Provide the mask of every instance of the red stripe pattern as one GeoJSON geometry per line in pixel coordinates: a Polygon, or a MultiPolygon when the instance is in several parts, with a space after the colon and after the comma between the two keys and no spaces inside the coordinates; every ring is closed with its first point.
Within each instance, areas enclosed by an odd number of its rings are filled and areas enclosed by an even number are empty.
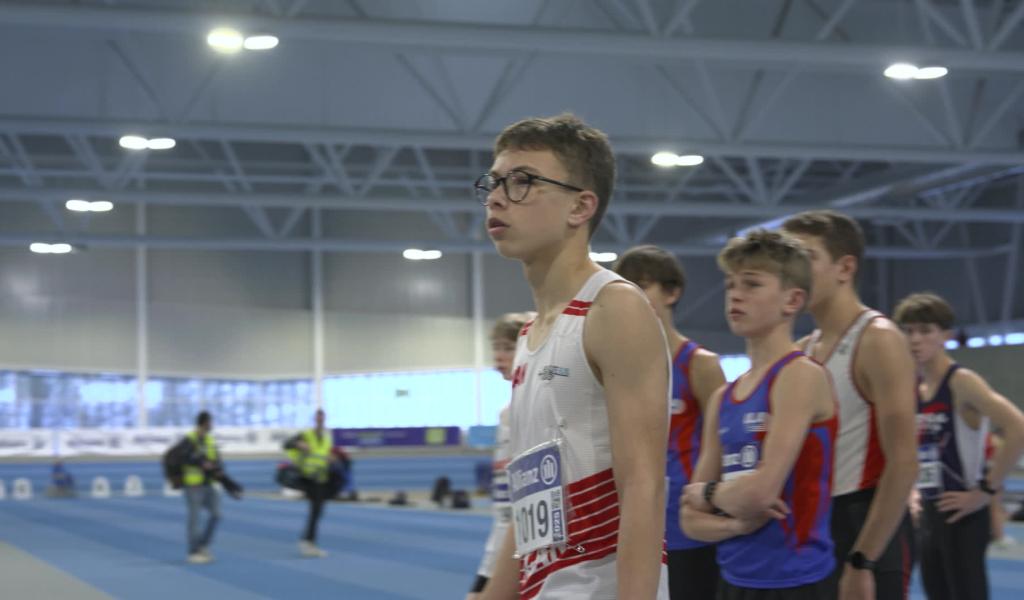
{"type": "Polygon", "coordinates": [[[573,299],[562,313],[564,314],[578,316],[586,316],[592,303],[573,299]]]}
{"type": "Polygon", "coordinates": [[[570,510],[568,529],[569,542],[563,550],[552,548],[536,550],[520,561],[520,598],[526,600],[535,597],[540,591],[547,577],[558,571],[583,562],[603,558],[616,552],[619,521],[619,504],[612,471],[610,468],[583,479],[567,485],[570,510]]]}

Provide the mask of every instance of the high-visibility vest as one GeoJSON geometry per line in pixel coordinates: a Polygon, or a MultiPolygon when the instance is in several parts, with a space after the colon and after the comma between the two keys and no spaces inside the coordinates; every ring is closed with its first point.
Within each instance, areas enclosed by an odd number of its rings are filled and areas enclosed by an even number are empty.
{"type": "MultiPolygon", "coordinates": [[[[183,484],[186,486],[192,486],[203,485],[206,480],[206,475],[204,470],[200,467],[189,464],[183,465],[183,484]]],[[[208,434],[204,435],[205,453],[205,459],[214,464],[217,460],[217,450],[212,436],[208,434]]],[[[195,446],[199,446],[198,435],[193,431],[186,436],[195,446]]]]}
{"type": "Polygon", "coordinates": [[[308,447],[307,453],[295,450],[288,453],[292,460],[299,468],[304,477],[322,483],[327,481],[329,460],[333,446],[331,431],[325,429],[322,436],[317,436],[315,430],[309,430],[303,431],[301,437],[308,447]]]}

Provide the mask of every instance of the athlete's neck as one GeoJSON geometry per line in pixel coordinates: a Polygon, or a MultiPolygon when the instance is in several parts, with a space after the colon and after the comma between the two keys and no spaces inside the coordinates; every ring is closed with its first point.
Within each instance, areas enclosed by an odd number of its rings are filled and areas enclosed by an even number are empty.
{"type": "Polygon", "coordinates": [[[832,297],[817,304],[811,311],[816,325],[822,332],[823,337],[835,337],[841,335],[847,329],[857,316],[867,308],[861,301],[852,287],[842,287],[832,297]]]}
{"type": "Polygon", "coordinates": [[[537,257],[528,262],[524,261],[524,273],[533,293],[535,305],[540,319],[546,319],[555,313],[561,313],[565,305],[572,300],[589,278],[602,268],[590,260],[586,246],[569,245],[558,248],[553,255],[537,257]]]}
{"type": "Polygon", "coordinates": [[[751,372],[757,372],[765,370],[784,356],[797,349],[792,338],[792,322],[785,322],[778,325],[762,335],[746,338],[746,344],[747,354],[751,362],[751,372]]]}
{"type": "Polygon", "coordinates": [[[918,373],[930,388],[934,388],[941,380],[954,362],[945,352],[940,352],[924,363],[918,365],[918,373]]]}

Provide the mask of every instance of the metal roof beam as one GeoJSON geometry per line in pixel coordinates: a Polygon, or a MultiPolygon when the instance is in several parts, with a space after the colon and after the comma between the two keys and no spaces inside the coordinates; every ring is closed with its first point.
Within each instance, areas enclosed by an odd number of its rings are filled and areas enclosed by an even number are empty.
{"type": "MultiPolygon", "coordinates": [[[[80,188],[7,188],[0,188],[0,202],[62,201],[75,197],[98,197],[122,204],[144,203],[152,205],[203,206],[302,207],[346,211],[399,212],[424,212],[437,211],[472,213],[483,210],[467,191],[464,199],[451,198],[379,197],[349,197],[333,195],[307,196],[302,194],[165,192],[148,190],[84,190],[80,188]]],[[[786,216],[802,210],[821,206],[820,202],[809,204],[740,204],[705,202],[616,201],[609,205],[607,214],[742,219],[772,219],[786,216]]],[[[1024,211],[1015,208],[997,209],[939,209],[927,207],[846,206],[841,210],[856,218],[899,220],[940,221],[953,220],[963,223],[1024,223],[1024,211]]],[[[841,207],[844,202],[832,202],[833,206],[841,207]]]]}
{"type": "MultiPolygon", "coordinates": [[[[180,140],[220,140],[289,143],[352,144],[393,147],[419,146],[429,149],[491,150],[495,134],[440,131],[318,126],[268,125],[260,123],[240,123],[234,124],[194,122],[170,124],[158,121],[102,120],[98,119],[26,118],[6,116],[0,118],[0,131],[15,134],[88,135],[117,137],[129,131],[144,135],[171,135],[180,140]]],[[[709,156],[727,156],[813,160],[834,159],[871,162],[878,161],[938,163],[984,163],[998,165],[1018,165],[1024,163],[1024,152],[1016,148],[1004,150],[955,148],[936,146],[850,145],[830,143],[800,143],[755,141],[735,142],[681,138],[625,136],[612,134],[610,139],[617,154],[647,156],[663,148],[688,148],[709,156]]]]}
{"type": "MultiPolygon", "coordinates": [[[[470,23],[456,24],[356,19],[306,18],[276,18],[253,14],[209,14],[204,12],[76,6],[25,5],[5,5],[0,14],[0,22],[16,26],[59,27],[105,31],[130,31],[150,33],[178,33],[195,37],[205,32],[211,22],[227,21],[244,30],[271,31],[283,38],[319,40],[395,49],[439,49],[473,53],[520,54],[526,51],[568,55],[616,57],[620,59],[663,60],[700,59],[715,61],[755,63],[789,69],[795,64],[876,69],[898,55],[905,60],[941,64],[951,69],[1024,72],[1024,54],[1017,52],[978,51],[974,49],[778,41],[748,41],[717,39],[654,37],[645,34],[470,23]]],[[[993,41],[1001,41],[1016,22],[1008,19],[993,41]]]]}

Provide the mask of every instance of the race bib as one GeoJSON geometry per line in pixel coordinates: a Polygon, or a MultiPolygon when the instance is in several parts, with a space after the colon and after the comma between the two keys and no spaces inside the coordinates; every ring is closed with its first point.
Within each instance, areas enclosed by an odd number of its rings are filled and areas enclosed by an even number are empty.
{"type": "Polygon", "coordinates": [[[514,529],[517,555],[523,556],[536,549],[565,544],[567,537],[565,522],[565,499],[562,481],[562,464],[560,448],[557,442],[547,442],[522,453],[511,461],[507,468],[512,509],[512,520],[514,529]]]}
{"type": "Polygon", "coordinates": [[[937,447],[933,445],[924,445],[918,448],[919,471],[916,488],[926,493],[928,492],[935,493],[941,490],[942,486],[942,465],[937,447]]]}

